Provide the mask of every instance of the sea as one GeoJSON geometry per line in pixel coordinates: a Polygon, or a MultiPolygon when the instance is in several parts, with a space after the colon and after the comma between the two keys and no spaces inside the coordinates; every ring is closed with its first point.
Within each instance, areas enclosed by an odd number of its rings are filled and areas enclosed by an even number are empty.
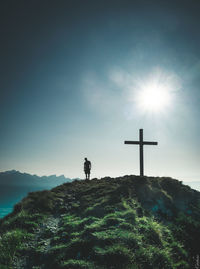
{"type": "MultiPolygon", "coordinates": [[[[0,218],[2,218],[13,211],[14,205],[19,202],[25,197],[26,197],[29,192],[44,190],[41,186],[12,186],[0,185],[0,218]]],[[[51,187],[47,188],[45,189],[50,189],[51,187]]]]}

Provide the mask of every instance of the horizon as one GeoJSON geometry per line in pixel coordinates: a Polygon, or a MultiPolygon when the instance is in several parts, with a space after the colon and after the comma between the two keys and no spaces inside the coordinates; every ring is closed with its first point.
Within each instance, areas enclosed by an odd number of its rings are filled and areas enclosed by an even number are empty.
{"type": "MultiPolygon", "coordinates": [[[[12,170],[8,170],[4,171],[0,170],[0,173],[15,172],[17,172],[21,174],[27,174],[32,176],[43,177],[52,177],[50,176],[60,177],[64,176],[67,179],[74,180],[78,179],[79,180],[85,180],[85,178],[79,178],[77,177],[71,178],[63,174],[44,174],[40,175],[36,173],[32,174],[28,172],[24,171],[21,171],[13,169],[12,170]]],[[[200,180],[185,180],[182,178],[174,178],[170,176],[154,176],[144,175],[144,177],[149,177],[162,178],[162,177],[166,178],[168,177],[177,180],[190,183],[200,182],[200,180]]],[[[140,177],[140,175],[133,174],[129,174],[125,175],[125,174],[123,175],[113,176],[113,178],[121,177],[127,176],[136,176],[140,177]]],[[[106,177],[110,177],[112,178],[110,175],[105,175],[105,176],[97,178],[97,179],[101,179],[106,177]]],[[[91,180],[95,178],[96,177],[91,177],[90,181],[91,180]]]]}
{"type": "Polygon", "coordinates": [[[31,174],[44,175],[63,175],[68,178],[84,178],[83,163],[86,156],[92,163],[91,178],[123,176],[129,174],[139,174],[139,147],[123,145],[125,140],[138,141],[140,128],[144,129],[144,141],[158,141],[157,147],[144,146],[144,174],[148,176],[171,177],[186,181],[200,181],[200,141],[198,135],[200,131],[199,85],[200,79],[200,38],[199,34],[200,20],[198,11],[200,7],[199,1],[162,1],[158,0],[148,1],[126,0],[94,1],[90,0],[82,1],[38,1],[10,1],[0,2],[0,29],[2,40],[0,47],[1,67],[0,114],[1,125],[0,140],[0,171],[13,169],[31,174]]]}

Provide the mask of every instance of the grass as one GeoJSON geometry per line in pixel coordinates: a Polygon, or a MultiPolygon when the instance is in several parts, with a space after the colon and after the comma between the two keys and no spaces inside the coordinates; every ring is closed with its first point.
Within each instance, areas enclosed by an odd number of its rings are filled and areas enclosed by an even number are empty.
{"type": "Polygon", "coordinates": [[[4,219],[0,225],[1,230],[0,247],[0,268],[12,268],[13,262],[25,253],[28,257],[27,264],[30,268],[40,268],[49,269],[58,268],[81,269],[85,268],[92,269],[184,269],[192,268],[191,249],[197,254],[199,250],[198,242],[200,227],[199,220],[200,212],[198,198],[190,189],[184,187],[177,181],[167,178],[144,178],[125,176],[124,178],[114,179],[107,178],[100,180],[96,179],[90,182],[75,182],[71,184],[65,184],[50,191],[32,193],[20,203],[16,212],[4,219]],[[51,223],[45,226],[49,219],[59,218],[58,227],[51,227],[51,223]],[[26,248],[24,243],[33,242],[32,246],[26,248]],[[183,200],[182,196],[187,197],[187,202],[183,200]],[[188,215],[188,210],[195,213],[188,215]],[[184,206],[180,203],[178,199],[184,202],[184,206]]]}
{"type": "Polygon", "coordinates": [[[128,266],[127,265],[131,263],[133,259],[133,254],[130,249],[122,245],[116,244],[111,245],[113,246],[109,246],[104,248],[96,247],[95,250],[96,260],[98,260],[100,264],[106,267],[107,268],[112,268],[114,264],[115,266],[115,268],[118,269],[124,268],[124,269],[128,266]]]}
{"type": "Polygon", "coordinates": [[[23,248],[24,244],[23,244],[26,240],[31,238],[31,235],[26,232],[22,230],[17,229],[8,232],[2,235],[0,242],[0,268],[12,268],[12,266],[13,258],[17,255],[19,250],[22,248],[23,248]]]}
{"type": "Polygon", "coordinates": [[[1,231],[4,231],[12,229],[23,229],[29,232],[33,232],[34,230],[38,228],[39,224],[43,222],[41,221],[44,221],[45,216],[44,214],[34,213],[36,214],[31,214],[24,210],[22,210],[17,214],[8,218],[2,223],[1,227],[1,231]]]}
{"type": "Polygon", "coordinates": [[[71,259],[65,262],[63,262],[63,265],[62,263],[61,268],[66,269],[96,269],[94,268],[98,269],[97,268],[93,263],[85,261],[86,260],[75,260],[71,259]]]}
{"type": "MultiPolygon", "coordinates": [[[[90,217],[81,219],[81,218],[75,215],[66,215],[62,218],[64,222],[63,226],[66,231],[71,231],[65,244],[59,245],[55,245],[52,249],[54,255],[57,255],[62,259],[72,260],[91,261],[93,265],[108,268],[113,264],[117,264],[114,268],[124,268],[131,265],[136,267],[136,264],[142,264],[143,268],[149,268],[149,263],[152,268],[173,268],[172,264],[186,258],[182,245],[175,240],[170,230],[160,223],[156,221],[153,217],[145,216],[141,217],[137,215],[137,206],[134,210],[133,205],[139,204],[137,202],[128,200],[127,201],[123,200],[120,207],[125,209],[122,211],[118,210],[112,213],[107,214],[102,218],[90,217]]],[[[57,244],[59,240],[57,237],[57,244]]]]}

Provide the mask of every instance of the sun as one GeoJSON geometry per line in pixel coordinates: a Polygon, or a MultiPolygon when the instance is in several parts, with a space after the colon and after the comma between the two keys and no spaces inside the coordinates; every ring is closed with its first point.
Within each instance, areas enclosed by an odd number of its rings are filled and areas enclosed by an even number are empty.
{"type": "Polygon", "coordinates": [[[136,93],[135,100],[140,111],[147,112],[157,113],[163,111],[167,111],[172,103],[173,91],[173,86],[168,80],[164,79],[164,80],[157,76],[156,76],[145,82],[140,83],[136,93]]]}
{"type": "Polygon", "coordinates": [[[143,110],[150,111],[155,111],[153,112],[164,110],[169,106],[171,100],[169,91],[166,88],[162,87],[154,86],[150,85],[150,86],[146,88],[141,90],[138,94],[138,103],[139,107],[143,110]]]}
{"type": "Polygon", "coordinates": [[[153,69],[147,73],[135,75],[134,73],[129,77],[129,81],[125,84],[128,85],[128,94],[127,98],[128,102],[126,113],[128,120],[136,116],[134,115],[144,115],[148,117],[158,118],[166,118],[170,116],[175,110],[177,101],[179,101],[180,95],[180,91],[182,88],[181,78],[175,73],[173,71],[165,70],[159,67],[153,69]]]}

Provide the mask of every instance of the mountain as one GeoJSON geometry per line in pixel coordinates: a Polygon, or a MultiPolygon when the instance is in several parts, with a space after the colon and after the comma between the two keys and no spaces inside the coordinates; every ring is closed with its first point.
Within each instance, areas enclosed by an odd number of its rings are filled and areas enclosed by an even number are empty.
{"type": "Polygon", "coordinates": [[[36,175],[31,175],[27,173],[21,173],[21,172],[14,170],[10,170],[12,171],[0,172],[0,185],[13,186],[38,186],[51,188],[56,186],[62,184],[67,181],[67,182],[71,182],[72,180],[68,178],[65,178],[64,175],[58,176],[54,175],[48,176],[44,176],[40,177],[36,175]]]}
{"type": "Polygon", "coordinates": [[[36,175],[32,175],[14,170],[10,170],[12,171],[0,172],[0,218],[11,212],[13,206],[29,193],[28,192],[40,190],[50,189],[66,182],[70,182],[73,180],[64,177],[63,175],[57,177],[56,175],[48,176],[44,176],[40,177],[36,175]]]}
{"type": "Polygon", "coordinates": [[[113,179],[109,177],[87,181],[76,180],[71,183],[66,183],[50,190],[29,193],[22,201],[15,205],[13,212],[0,221],[0,268],[4,268],[71,269],[175,269],[197,268],[200,250],[200,192],[192,189],[188,186],[183,185],[181,181],[165,177],[160,178],[152,177],[126,176],[113,179]]]}

